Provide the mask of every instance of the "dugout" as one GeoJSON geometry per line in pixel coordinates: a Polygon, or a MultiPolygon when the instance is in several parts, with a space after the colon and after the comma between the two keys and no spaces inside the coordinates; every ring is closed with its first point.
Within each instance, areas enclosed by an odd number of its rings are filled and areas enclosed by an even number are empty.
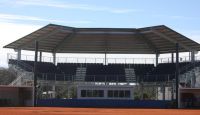
{"type": "Polygon", "coordinates": [[[179,107],[182,108],[192,108],[192,109],[196,108],[200,108],[200,88],[180,88],[179,91],[179,107]]]}
{"type": "Polygon", "coordinates": [[[10,107],[17,106],[32,106],[33,104],[33,96],[32,91],[33,93],[32,87],[18,86],[10,86],[0,85],[0,106],[3,107],[7,107],[12,106],[10,107]]]}

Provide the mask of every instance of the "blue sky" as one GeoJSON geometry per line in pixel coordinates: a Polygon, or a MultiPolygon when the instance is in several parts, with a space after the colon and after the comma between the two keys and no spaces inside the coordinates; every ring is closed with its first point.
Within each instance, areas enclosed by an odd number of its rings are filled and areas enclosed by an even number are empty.
{"type": "Polygon", "coordinates": [[[200,16],[200,6],[199,8],[200,2],[199,0],[153,0],[97,0],[36,0],[0,0],[0,19],[16,23],[34,24],[39,25],[44,25],[50,23],[54,23],[71,26],[92,27],[139,27],[157,25],[163,24],[172,27],[172,28],[198,30],[200,29],[200,22],[199,24],[200,16]]]}
{"type": "Polygon", "coordinates": [[[0,50],[1,55],[6,55],[7,50],[2,49],[3,45],[5,45],[23,36],[28,34],[33,31],[47,24],[51,23],[69,26],[82,27],[118,27],[137,28],[158,25],[165,25],[181,33],[198,42],[200,42],[200,6],[199,8],[200,2],[199,0],[0,0],[0,50]]]}

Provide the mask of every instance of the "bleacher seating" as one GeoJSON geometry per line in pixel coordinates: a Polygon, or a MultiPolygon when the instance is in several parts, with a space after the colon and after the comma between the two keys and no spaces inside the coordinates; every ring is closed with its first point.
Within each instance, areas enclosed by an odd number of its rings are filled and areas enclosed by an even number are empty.
{"type": "MultiPolygon", "coordinates": [[[[40,73],[56,73],[57,72],[57,68],[53,63],[47,62],[38,62],[37,65],[37,72],[40,73]]],[[[9,60],[9,64],[13,64],[18,66],[21,67],[21,68],[26,70],[27,71],[31,71],[26,67],[29,67],[33,69],[34,67],[34,61],[30,61],[22,60],[18,61],[16,60],[9,60]]]]}
{"type": "Polygon", "coordinates": [[[79,65],[80,64],[72,63],[58,63],[57,66],[58,69],[61,70],[62,73],[70,75],[75,75],[76,73],[76,69],[79,65]]]}
{"type": "MultiPolygon", "coordinates": [[[[87,68],[86,72],[85,81],[91,81],[105,82],[103,81],[112,82],[126,82],[125,69],[126,68],[134,68],[135,74],[137,78],[137,81],[151,82],[172,80],[175,78],[176,64],[174,63],[164,63],[158,64],[157,68],[156,66],[155,68],[153,64],[111,64],[105,65],[98,63],[89,63],[85,64],[79,63],[58,63],[57,66],[52,63],[48,62],[38,62],[37,65],[38,78],[49,80],[61,80],[59,81],[68,80],[73,80],[73,78],[72,77],[76,75],[76,71],[77,67],[82,67],[82,66],[87,68]]],[[[20,62],[16,60],[9,60],[9,64],[13,64],[18,66],[25,70],[30,72],[31,70],[26,66],[34,67],[34,63],[33,61],[29,61],[21,60],[20,62]]],[[[187,71],[183,69],[192,63],[189,62],[181,62],[179,66],[182,73],[187,71]]],[[[200,65],[199,61],[195,66],[199,66],[200,65]]],[[[189,66],[191,70],[194,67],[190,66],[189,66]]]]}
{"type": "Polygon", "coordinates": [[[57,69],[60,70],[60,73],[57,73],[56,76],[56,80],[61,81],[72,81],[73,80],[73,76],[75,76],[77,67],[81,65],[80,64],[74,63],[58,63],[57,65],[57,69]]]}
{"type": "MultiPolygon", "coordinates": [[[[33,69],[32,67],[34,66],[29,66],[31,65],[24,62],[27,62],[23,60],[17,61],[19,60],[10,59],[9,60],[8,64],[16,65],[17,66],[25,70],[26,71],[30,72],[34,70],[33,69]]],[[[30,62],[32,62],[31,60],[30,62]]],[[[34,65],[34,62],[33,63],[34,65]]]]}
{"type": "Polygon", "coordinates": [[[123,66],[119,64],[110,64],[106,65],[100,64],[88,64],[87,67],[87,69],[85,81],[92,81],[105,82],[103,81],[111,82],[115,82],[120,81],[118,82],[123,82],[127,81],[125,79],[125,73],[124,66],[123,66]]]}
{"type": "MultiPolygon", "coordinates": [[[[147,73],[145,74],[147,75],[140,76],[140,80],[141,80],[145,82],[152,82],[157,81],[162,82],[175,79],[176,65],[175,63],[160,63],[162,64],[158,64],[158,66],[154,67],[152,70],[147,73]]],[[[183,70],[181,69],[191,64],[190,62],[183,62],[179,63],[180,70],[183,70]]]]}
{"type": "Polygon", "coordinates": [[[149,72],[152,71],[153,68],[154,70],[154,65],[152,64],[131,64],[130,67],[133,68],[134,68],[136,76],[137,75],[147,75],[145,74],[149,72]]]}

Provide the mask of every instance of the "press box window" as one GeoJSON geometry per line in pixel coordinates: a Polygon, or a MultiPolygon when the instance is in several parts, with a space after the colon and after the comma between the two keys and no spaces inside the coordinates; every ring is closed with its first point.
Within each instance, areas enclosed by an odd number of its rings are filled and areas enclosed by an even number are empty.
{"type": "Polygon", "coordinates": [[[112,90],[108,90],[108,97],[113,97],[114,95],[113,96],[113,91],[112,90]]]}
{"type": "Polygon", "coordinates": [[[130,97],[130,91],[126,90],[125,89],[125,93],[124,97],[130,97]]]}
{"type": "Polygon", "coordinates": [[[81,97],[86,97],[86,90],[81,90],[81,97]]]}
{"type": "Polygon", "coordinates": [[[102,90],[81,90],[81,97],[104,97],[104,91],[102,90]]]}
{"type": "Polygon", "coordinates": [[[108,97],[119,98],[129,98],[130,96],[130,91],[128,90],[108,90],[108,97]]]}

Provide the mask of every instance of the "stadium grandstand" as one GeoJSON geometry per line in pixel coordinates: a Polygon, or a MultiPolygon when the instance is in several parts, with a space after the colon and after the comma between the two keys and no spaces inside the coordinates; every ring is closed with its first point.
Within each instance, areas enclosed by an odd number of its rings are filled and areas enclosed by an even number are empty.
{"type": "Polygon", "coordinates": [[[26,87],[30,90],[31,86],[33,89],[33,93],[27,93],[30,95],[28,99],[30,106],[30,100],[33,100],[33,105],[38,106],[58,106],[87,107],[137,107],[162,108],[177,107],[181,108],[194,107],[200,107],[200,94],[198,93],[200,90],[200,62],[197,56],[195,56],[200,49],[200,45],[196,42],[186,37],[164,25],[141,28],[80,28],[49,24],[36,31],[25,36],[3,47],[13,49],[18,53],[14,54],[8,54],[8,64],[18,76],[15,80],[10,83],[8,87],[26,87]],[[76,53],[103,54],[105,58],[78,58],[64,57],[60,58],[55,54],[68,54],[71,53],[76,53]],[[155,58],[107,58],[107,54],[144,54],[155,55],[155,58]],[[35,51],[35,58],[28,56],[21,55],[21,50],[35,51]],[[44,53],[52,53],[52,57],[47,58],[41,55],[44,53]],[[178,53],[187,53],[191,55],[185,57],[180,57],[178,53]],[[159,58],[163,54],[170,54],[171,58],[159,58]]]}

